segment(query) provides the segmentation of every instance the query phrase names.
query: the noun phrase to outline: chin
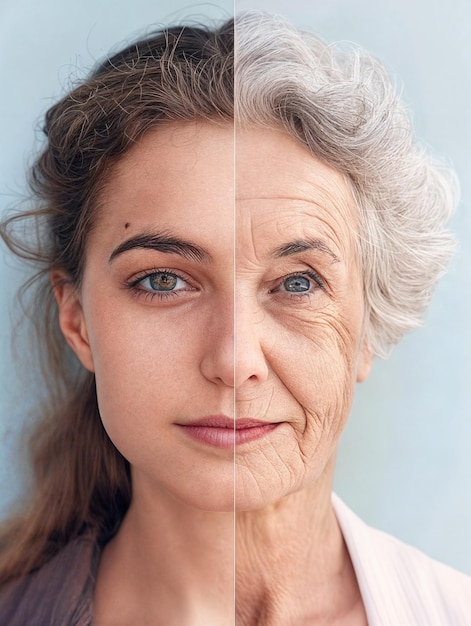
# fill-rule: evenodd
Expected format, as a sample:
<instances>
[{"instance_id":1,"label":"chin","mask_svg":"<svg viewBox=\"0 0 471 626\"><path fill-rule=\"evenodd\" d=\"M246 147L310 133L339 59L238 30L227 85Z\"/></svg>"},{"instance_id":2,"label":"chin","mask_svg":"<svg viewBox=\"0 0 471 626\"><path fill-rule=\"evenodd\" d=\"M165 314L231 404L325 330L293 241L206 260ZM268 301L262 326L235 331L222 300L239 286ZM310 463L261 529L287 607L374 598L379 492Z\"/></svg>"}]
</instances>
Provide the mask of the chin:
<instances>
[{"instance_id":1,"label":"chin","mask_svg":"<svg viewBox=\"0 0 471 626\"><path fill-rule=\"evenodd\" d=\"M252 474L240 471L237 475L235 489L235 508L236 512L243 512L256 511L275 504L285 496L291 493L292 489L280 484L280 482L269 479L255 480Z\"/></svg>"},{"instance_id":2,"label":"chin","mask_svg":"<svg viewBox=\"0 0 471 626\"><path fill-rule=\"evenodd\" d=\"M262 473L256 474L246 465L238 465L236 472L235 497L235 508L237 512L246 512L259 510L269 507L276 507L291 496L312 498L312 490L316 491L323 488L327 485L330 493L331 477L335 461L335 454L326 461L316 463L311 467L304 467L299 463L292 465L289 471L286 463L278 469L272 465Z\"/></svg>"},{"instance_id":3,"label":"chin","mask_svg":"<svg viewBox=\"0 0 471 626\"><path fill-rule=\"evenodd\" d=\"M234 512L234 483L233 478L226 480L220 477L217 481L211 480L198 482L197 486L193 483L192 488L183 490L175 490L173 496L183 504L197 510L209 512L222 512L220 513Z\"/></svg>"},{"instance_id":4,"label":"chin","mask_svg":"<svg viewBox=\"0 0 471 626\"><path fill-rule=\"evenodd\" d=\"M189 498L178 498L186 505L201 511L227 513L233 513L235 508L234 501L234 490L232 489L229 493L209 495L208 493L200 494L193 494L193 496Z\"/></svg>"},{"instance_id":5,"label":"chin","mask_svg":"<svg viewBox=\"0 0 471 626\"><path fill-rule=\"evenodd\" d=\"M235 503L235 513L244 513L260 511L271 507L276 508L278 504L287 496L292 492L282 492L278 493L271 489L268 493L258 492L260 493L248 493L244 490L236 490Z\"/></svg>"}]
</instances>

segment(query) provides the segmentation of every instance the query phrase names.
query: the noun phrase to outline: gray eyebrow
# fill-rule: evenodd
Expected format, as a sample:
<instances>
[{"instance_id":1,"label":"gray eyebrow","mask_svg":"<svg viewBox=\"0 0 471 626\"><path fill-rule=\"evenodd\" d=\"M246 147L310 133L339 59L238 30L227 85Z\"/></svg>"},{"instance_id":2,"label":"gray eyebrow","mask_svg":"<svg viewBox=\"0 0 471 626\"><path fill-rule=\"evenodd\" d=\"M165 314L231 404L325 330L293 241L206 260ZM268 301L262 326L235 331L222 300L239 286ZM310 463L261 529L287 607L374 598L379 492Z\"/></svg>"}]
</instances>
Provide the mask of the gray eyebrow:
<instances>
[{"instance_id":1,"label":"gray eyebrow","mask_svg":"<svg viewBox=\"0 0 471 626\"><path fill-rule=\"evenodd\" d=\"M320 239L299 239L283 244L272 251L272 255L278 258L282 258L298 254L308 250L317 250L329 254L332 258L334 262L339 262L340 260L338 256Z\"/></svg>"},{"instance_id":2,"label":"gray eyebrow","mask_svg":"<svg viewBox=\"0 0 471 626\"><path fill-rule=\"evenodd\" d=\"M191 261L195 261L201 263L210 263L212 258L208 251L198 245L167 233L144 233L131 237L120 244L114 249L109 258L110 264L115 257L125 252L135 249L150 249L166 253L177 254Z\"/></svg>"}]
</instances>

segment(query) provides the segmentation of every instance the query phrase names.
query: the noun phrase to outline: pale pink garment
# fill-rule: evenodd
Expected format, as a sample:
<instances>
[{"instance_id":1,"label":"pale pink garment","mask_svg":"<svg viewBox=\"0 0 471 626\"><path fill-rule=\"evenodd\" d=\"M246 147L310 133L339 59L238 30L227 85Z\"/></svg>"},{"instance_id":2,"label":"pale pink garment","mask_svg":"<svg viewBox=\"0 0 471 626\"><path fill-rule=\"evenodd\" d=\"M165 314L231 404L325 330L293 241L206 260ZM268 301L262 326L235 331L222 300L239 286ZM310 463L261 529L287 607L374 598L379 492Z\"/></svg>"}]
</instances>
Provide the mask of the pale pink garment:
<instances>
[{"instance_id":1,"label":"pale pink garment","mask_svg":"<svg viewBox=\"0 0 471 626\"><path fill-rule=\"evenodd\" d=\"M333 495L333 506L354 567L368 619L369 626L471 626L471 578L451 568L428 557L416 549L383 532L369 527L352 512L337 496Z\"/></svg>"}]
</instances>

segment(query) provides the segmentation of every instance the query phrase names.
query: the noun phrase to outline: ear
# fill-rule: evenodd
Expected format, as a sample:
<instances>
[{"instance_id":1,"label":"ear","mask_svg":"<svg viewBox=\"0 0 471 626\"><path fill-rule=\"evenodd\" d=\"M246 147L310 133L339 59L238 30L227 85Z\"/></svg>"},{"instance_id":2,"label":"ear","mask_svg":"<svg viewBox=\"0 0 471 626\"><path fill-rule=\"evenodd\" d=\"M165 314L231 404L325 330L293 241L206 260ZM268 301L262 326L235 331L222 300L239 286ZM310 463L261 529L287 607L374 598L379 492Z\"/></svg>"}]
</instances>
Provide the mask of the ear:
<instances>
[{"instance_id":1,"label":"ear","mask_svg":"<svg viewBox=\"0 0 471 626\"><path fill-rule=\"evenodd\" d=\"M93 373L94 370L93 360L89 342L85 319L78 291L68 275L64 272L57 270L51 273L50 278L59 313L59 324L62 332L66 340L84 367Z\"/></svg>"},{"instance_id":2,"label":"ear","mask_svg":"<svg viewBox=\"0 0 471 626\"><path fill-rule=\"evenodd\" d=\"M368 377L370 373L372 367L373 359L373 353L369 347L365 337L362 340L360 351L358 357L357 363L356 382L359 383L364 382Z\"/></svg>"}]
</instances>

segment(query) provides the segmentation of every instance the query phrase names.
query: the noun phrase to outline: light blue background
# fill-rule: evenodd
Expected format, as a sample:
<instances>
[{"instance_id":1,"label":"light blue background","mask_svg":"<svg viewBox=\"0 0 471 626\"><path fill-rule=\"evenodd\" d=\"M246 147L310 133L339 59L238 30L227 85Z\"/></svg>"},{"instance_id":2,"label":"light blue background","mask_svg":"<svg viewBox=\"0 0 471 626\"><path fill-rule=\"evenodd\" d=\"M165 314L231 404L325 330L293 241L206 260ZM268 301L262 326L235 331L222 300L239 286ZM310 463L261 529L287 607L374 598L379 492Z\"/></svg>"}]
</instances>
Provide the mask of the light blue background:
<instances>
[{"instance_id":1,"label":"light blue background","mask_svg":"<svg viewBox=\"0 0 471 626\"><path fill-rule=\"evenodd\" d=\"M399 78L419 135L454 164L462 182L462 203L451 225L462 243L448 274L441 282L423 329L405 338L387 362L377 361L371 378L358 389L355 406L339 452L336 491L363 519L413 544L433 556L471 574L471 402L469 396L471 361L471 132L471 8L467 0L436 1L312 0L308 2L280 0L237 0L235 9L258 8L283 14L299 26L312 30L329 40L355 41L382 59ZM202 16L225 17L232 13L232 2L194 5L176 12L175 7L188 7L188 3L138 0L131 3L122 1L4 0L0 5L0 70L2 93L0 104L0 210L15 203L24 189L24 171L36 139L35 129L42 115L70 83L70 76L81 76L83 71L115 45L141 33L152 24ZM0 256L0 374L2 383L0 398L0 509L7 513L21 488L25 465L18 435L21 426L34 414L38 396L32 380L16 368L9 348L14 291L24 277L2 249Z\"/></svg>"}]
</instances>

